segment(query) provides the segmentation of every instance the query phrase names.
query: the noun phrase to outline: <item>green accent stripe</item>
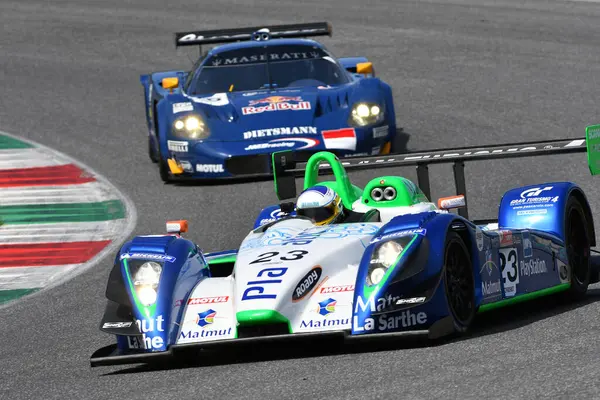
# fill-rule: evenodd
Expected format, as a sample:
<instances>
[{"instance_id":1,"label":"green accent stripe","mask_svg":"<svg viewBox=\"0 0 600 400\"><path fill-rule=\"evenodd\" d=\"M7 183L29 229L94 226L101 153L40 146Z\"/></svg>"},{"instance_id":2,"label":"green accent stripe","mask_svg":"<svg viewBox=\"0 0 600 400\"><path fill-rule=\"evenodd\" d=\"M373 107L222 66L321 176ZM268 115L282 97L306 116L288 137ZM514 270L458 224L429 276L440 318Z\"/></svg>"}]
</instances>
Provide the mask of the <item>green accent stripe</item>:
<instances>
[{"instance_id":1,"label":"green accent stripe","mask_svg":"<svg viewBox=\"0 0 600 400\"><path fill-rule=\"evenodd\" d=\"M5 224L24 224L78 222L90 222L105 221L115 219L120 219L125 217L125 208L122 202L118 200L109 200L109 201L86 203L70 203L48 204L22 205L0 206L0 219Z\"/></svg>"},{"instance_id":2,"label":"green accent stripe","mask_svg":"<svg viewBox=\"0 0 600 400\"><path fill-rule=\"evenodd\" d=\"M0 304L2 304L15 300L19 298L35 292L39 290L37 287L32 289L18 289L4 290L0 290Z\"/></svg>"},{"instance_id":3,"label":"green accent stripe","mask_svg":"<svg viewBox=\"0 0 600 400\"><path fill-rule=\"evenodd\" d=\"M504 307L527 301L537 298L561 292L568 290L570 287L570 283L564 283L556 286L529 293L524 294L496 302L483 305L480 307L478 312L480 313Z\"/></svg>"},{"instance_id":4,"label":"green accent stripe","mask_svg":"<svg viewBox=\"0 0 600 400\"><path fill-rule=\"evenodd\" d=\"M207 255L206 258L209 264L209 265L213 265L227 263L234 263L236 262L237 254L229 254L231 255L217 256L215 258L211 258L210 255Z\"/></svg>"},{"instance_id":5,"label":"green accent stripe","mask_svg":"<svg viewBox=\"0 0 600 400\"><path fill-rule=\"evenodd\" d=\"M11 149L20 149L33 148L34 146L28 143L24 142L18 140L8 136L0 135L0 150Z\"/></svg>"},{"instance_id":6,"label":"green accent stripe","mask_svg":"<svg viewBox=\"0 0 600 400\"><path fill-rule=\"evenodd\" d=\"M237 312L236 314L236 318L240 326L241 325L247 326L258 325L266 325L271 324L284 323L288 325L288 329L290 333L293 333L291 328L291 324L290 320L277 311L273 310L265 309L260 310L253 310Z\"/></svg>"}]
</instances>

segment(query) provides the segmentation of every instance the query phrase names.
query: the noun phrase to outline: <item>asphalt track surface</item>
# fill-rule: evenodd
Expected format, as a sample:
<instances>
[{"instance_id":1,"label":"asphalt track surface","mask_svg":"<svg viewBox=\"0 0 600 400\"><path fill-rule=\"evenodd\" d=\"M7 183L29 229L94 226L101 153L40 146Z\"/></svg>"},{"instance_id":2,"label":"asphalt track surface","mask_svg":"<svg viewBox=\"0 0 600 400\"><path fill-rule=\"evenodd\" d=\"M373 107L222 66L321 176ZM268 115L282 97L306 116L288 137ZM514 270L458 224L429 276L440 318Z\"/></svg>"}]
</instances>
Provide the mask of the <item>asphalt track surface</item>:
<instances>
[{"instance_id":1,"label":"asphalt track surface","mask_svg":"<svg viewBox=\"0 0 600 400\"><path fill-rule=\"evenodd\" d=\"M247 232L259 207L276 202L271 182L174 187L161 184L156 167L147 159L140 73L189 66L195 51L174 50L172 33L180 29L234 27L240 25L328 20L334 25L334 37L323 40L336 55L364 55L373 60L379 76L393 84L399 125L407 129L409 150L580 136L587 124L600 122L597 107L600 43L599 6L593 2L456 0L432 1L295 1L237 0L164 2L156 0L35 1L2 0L0 46L0 129L27 137L75 157L107 177L136 203L139 219L134 234L163 232L165 219L188 218L192 227L189 235L207 251L236 247ZM111 262L110 258L67 283L1 311L0 392L3 398L14 399L287 398L539 398L597 398L600 348L598 340L600 291L592 288L588 301L574 306L552 305L553 299L497 313L481 319L472 336L432 346L399 344L320 353L310 345L296 351L256 351L247 357L215 355L199 365L170 369L124 367L89 369L89 354L113 340L97 328L105 304L103 295ZM574 180L582 185L597 216L600 211L600 185L589 176L583 155L471 163L467 168L472 217L494 217L501 194L513 186L555 180ZM432 167L433 198L453 193L450 165ZM360 186L378 174L397 173L416 178L412 168L350 174Z\"/></svg>"}]
</instances>

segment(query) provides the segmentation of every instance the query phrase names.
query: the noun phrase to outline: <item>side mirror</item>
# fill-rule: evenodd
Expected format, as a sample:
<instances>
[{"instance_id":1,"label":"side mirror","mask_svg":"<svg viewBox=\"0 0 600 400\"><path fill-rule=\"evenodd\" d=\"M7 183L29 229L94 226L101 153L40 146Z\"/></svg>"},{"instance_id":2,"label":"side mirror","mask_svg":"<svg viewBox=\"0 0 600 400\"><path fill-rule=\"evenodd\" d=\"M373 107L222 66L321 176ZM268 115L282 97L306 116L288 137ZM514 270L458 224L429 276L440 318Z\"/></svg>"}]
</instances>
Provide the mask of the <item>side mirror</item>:
<instances>
[{"instance_id":1,"label":"side mirror","mask_svg":"<svg viewBox=\"0 0 600 400\"><path fill-rule=\"evenodd\" d=\"M174 221L167 221L166 226L167 233L172 233L179 234L184 233L188 231L188 221L186 220L178 220Z\"/></svg>"},{"instance_id":2,"label":"side mirror","mask_svg":"<svg viewBox=\"0 0 600 400\"><path fill-rule=\"evenodd\" d=\"M465 207L466 203L464 195L456 195L458 196L453 196L441 198L438 201L438 208L440 209L447 210Z\"/></svg>"},{"instance_id":3,"label":"side mirror","mask_svg":"<svg viewBox=\"0 0 600 400\"><path fill-rule=\"evenodd\" d=\"M357 63L356 66L356 73L365 75L369 75L369 74L374 76L374 71L373 64L370 62L365 62L363 63Z\"/></svg>"},{"instance_id":4,"label":"side mirror","mask_svg":"<svg viewBox=\"0 0 600 400\"><path fill-rule=\"evenodd\" d=\"M296 197L296 188L295 175L290 171L296 168L296 163L293 151L282 151L273 153L272 158L275 192L279 200L291 199Z\"/></svg>"},{"instance_id":5,"label":"side mirror","mask_svg":"<svg viewBox=\"0 0 600 400\"><path fill-rule=\"evenodd\" d=\"M161 82L161 86L165 89L171 89L171 90L178 87L179 85L179 79L176 77L166 77L168 78L163 78Z\"/></svg>"}]
</instances>

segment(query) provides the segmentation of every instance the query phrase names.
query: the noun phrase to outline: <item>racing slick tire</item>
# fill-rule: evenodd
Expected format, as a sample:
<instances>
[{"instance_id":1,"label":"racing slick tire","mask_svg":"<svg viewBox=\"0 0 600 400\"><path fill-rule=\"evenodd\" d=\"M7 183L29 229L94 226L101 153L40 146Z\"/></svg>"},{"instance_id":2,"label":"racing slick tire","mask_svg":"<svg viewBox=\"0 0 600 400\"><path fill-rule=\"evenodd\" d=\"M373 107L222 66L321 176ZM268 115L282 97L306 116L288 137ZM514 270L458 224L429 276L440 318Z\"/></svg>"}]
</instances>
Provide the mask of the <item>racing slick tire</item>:
<instances>
[{"instance_id":1,"label":"racing slick tire","mask_svg":"<svg viewBox=\"0 0 600 400\"><path fill-rule=\"evenodd\" d=\"M154 163L158 163L159 159L158 155L157 157L156 151L149 136L148 137L148 153L150 160Z\"/></svg>"},{"instance_id":2,"label":"racing slick tire","mask_svg":"<svg viewBox=\"0 0 600 400\"><path fill-rule=\"evenodd\" d=\"M472 262L469 252L461 236L455 232L450 231L447 236L444 254L444 287L449 311L454 323L455 332L462 333L467 332L473 322L476 313L475 290Z\"/></svg>"},{"instance_id":3,"label":"racing slick tire","mask_svg":"<svg viewBox=\"0 0 600 400\"><path fill-rule=\"evenodd\" d=\"M164 183L169 183L171 182L171 178L169 169L168 165L166 161L162 156L162 155L159 148L158 160L159 172L161 178Z\"/></svg>"},{"instance_id":4,"label":"racing slick tire","mask_svg":"<svg viewBox=\"0 0 600 400\"><path fill-rule=\"evenodd\" d=\"M583 206L579 200L574 196L570 196L566 204L565 221L565 245L569 267L569 272L571 285L566 294L569 300L580 300L585 297L591 278L591 254L590 247L591 243L590 236Z\"/></svg>"}]
</instances>

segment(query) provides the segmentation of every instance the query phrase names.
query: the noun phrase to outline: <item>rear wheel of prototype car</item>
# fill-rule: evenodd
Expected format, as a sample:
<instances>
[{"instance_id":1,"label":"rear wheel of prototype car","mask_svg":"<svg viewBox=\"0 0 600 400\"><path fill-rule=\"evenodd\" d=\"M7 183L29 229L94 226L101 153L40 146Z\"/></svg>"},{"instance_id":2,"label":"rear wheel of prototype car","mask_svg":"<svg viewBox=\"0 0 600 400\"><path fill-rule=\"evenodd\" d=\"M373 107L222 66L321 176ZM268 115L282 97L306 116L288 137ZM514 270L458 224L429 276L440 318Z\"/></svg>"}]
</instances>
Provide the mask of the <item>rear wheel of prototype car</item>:
<instances>
[{"instance_id":1,"label":"rear wheel of prototype car","mask_svg":"<svg viewBox=\"0 0 600 400\"><path fill-rule=\"evenodd\" d=\"M150 136L148 136L148 154L150 159L153 163L157 163L159 160L158 155L157 157L156 151L152 143Z\"/></svg>"},{"instance_id":2,"label":"rear wheel of prototype car","mask_svg":"<svg viewBox=\"0 0 600 400\"><path fill-rule=\"evenodd\" d=\"M570 299L574 300L578 300L584 297L587 291L591 275L590 240L587 223L583 207L578 199L572 195L567 202L565 217L565 244L570 272L571 285L567 294Z\"/></svg>"},{"instance_id":3,"label":"rear wheel of prototype car","mask_svg":"<svg viewBox=\"0 0 600 400\"><path fill-rule=\"evenodd\" d=\"M474 281L472 264L470 256L466 246L462 238L455 232L449 232L446 241L444 257L444 279L445 291L449 310L453 319L455 330L462 333L468 330L475 316L476 309L475 304Z\"/></svg>"}]
</instances>

